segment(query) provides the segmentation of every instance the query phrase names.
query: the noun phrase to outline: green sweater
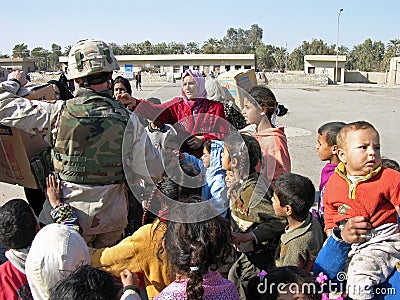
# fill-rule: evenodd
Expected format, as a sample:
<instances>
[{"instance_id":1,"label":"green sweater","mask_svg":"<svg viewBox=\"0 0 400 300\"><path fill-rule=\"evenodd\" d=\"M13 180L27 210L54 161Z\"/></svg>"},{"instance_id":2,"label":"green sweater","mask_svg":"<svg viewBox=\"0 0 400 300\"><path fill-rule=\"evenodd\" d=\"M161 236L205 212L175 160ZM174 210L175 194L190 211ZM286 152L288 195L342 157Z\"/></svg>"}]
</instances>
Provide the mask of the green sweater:
<instances>
[{"instance_id":1,"label":"green sweater","mask_svg":"<svg viewBox=\"0 0 400 300\"><path fill-rule=\"evenodd\" d=\"M281 237L275 256L275 261L276 267L289 266L297 266L311 273L313 269L314 262L324 242L324 236L322 228L318 220L309 213L308 217L305 220L300 226L292 230L285 232Z\"/></svg>"}]
</instances>

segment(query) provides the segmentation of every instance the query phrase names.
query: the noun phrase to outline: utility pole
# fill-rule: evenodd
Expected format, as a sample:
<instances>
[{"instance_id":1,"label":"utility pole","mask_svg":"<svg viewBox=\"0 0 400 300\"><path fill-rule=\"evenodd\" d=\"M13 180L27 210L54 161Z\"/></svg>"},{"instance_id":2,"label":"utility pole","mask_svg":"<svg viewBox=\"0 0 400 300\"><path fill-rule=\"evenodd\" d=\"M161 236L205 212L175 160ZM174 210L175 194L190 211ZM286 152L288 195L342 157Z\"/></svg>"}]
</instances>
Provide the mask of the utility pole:
<instances>
[{"instance_id":1,"label":"utility pole","mask_svg":"<svg viewBox=\"0 0 400 300\"><path fill-rule=\"evenodd\" d=\"M338 15L337 24L337 35L336 52L336 70L335 83L337 83L338 77L338 51L339 35L339 26L341 11L342 13L343 9L342 7L339 11Z\"/></svg>"}]
</instances>

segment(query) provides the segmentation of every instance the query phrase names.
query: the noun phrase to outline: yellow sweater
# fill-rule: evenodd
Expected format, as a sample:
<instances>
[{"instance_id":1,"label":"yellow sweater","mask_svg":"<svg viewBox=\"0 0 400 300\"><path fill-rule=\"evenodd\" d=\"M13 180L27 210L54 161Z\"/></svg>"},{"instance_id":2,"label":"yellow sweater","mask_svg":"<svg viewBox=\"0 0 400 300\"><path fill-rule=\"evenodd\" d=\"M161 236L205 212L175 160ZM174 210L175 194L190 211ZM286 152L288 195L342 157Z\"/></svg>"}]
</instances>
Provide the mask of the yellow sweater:
<instances>
[{"instance_id":1,"label":"yellow sweater","mask_svg":"<svg viewBox=\"0 0 400 300\"><path fill-rule=\"evenodd\" d=\"M93 266L97 266L101 265L106 266L106 270L110 271L114 276L119 277L121 272L125 269L135 272L139 272L143 273L147 292L149 298L153 298L157 295L168 285L175 279L172 269L167 261L165 251L161 255L162 262L158 259L157 254L159 244L165 232L165 225L157 221L152 224L145 225L140 228L130 236L126 238L116 245L112 247L93 250L91 254L91 262Z\"/></svg>"}]
</instances>

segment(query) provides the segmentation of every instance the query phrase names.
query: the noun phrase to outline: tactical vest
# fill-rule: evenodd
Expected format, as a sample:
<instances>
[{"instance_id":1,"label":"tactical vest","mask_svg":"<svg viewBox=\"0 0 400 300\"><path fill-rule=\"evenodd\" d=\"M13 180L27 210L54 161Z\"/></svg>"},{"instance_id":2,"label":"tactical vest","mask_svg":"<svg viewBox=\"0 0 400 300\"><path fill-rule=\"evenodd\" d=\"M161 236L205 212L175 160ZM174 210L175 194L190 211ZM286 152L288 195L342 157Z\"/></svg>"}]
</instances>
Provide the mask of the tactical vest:
<instances>
[{"instance_id":1,"label":"tactical vest","mask_svg":"<svg viewBox=\"0 0 400 300\"><path fill-rule=\"evenodd\" d=\"M124 178L122 160L122 147L124 132L129 119L129 112L115 100L96 94L92 91L88 91L81 96L67 101L61 113L57 130L57 136L53 142L52 157L55 172L61 180L77 183L102 185L103 184L122 183Z\"/></svg>"}]
</instances>

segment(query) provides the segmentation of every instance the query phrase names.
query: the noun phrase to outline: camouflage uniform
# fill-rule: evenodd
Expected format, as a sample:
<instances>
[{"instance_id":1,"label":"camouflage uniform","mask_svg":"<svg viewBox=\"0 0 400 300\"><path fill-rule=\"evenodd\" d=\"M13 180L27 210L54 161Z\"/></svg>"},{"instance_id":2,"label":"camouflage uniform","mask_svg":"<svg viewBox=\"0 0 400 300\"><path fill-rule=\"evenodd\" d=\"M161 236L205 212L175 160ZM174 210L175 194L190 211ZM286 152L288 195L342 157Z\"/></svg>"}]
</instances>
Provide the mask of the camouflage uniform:
<instances>
[{"instance_id":1,"label":"camouflage uniform","mask_svg":"<svg viewBox=\"0 0 400 300\"><path fill-rule=\"evenodd\" d=\"M75 208L83 231L82 235L89 244L94 247L102 247L114 245L120 237L127 224L127 194L125 185L120 179L109 184L105 183L80 183L63 180L61 182L62 192L61 196L64 202L68 203ZM16 96L19 89L19 83L11 81L0 83L0 123L11 127L15 127L32 134L39 134L52 146L54 139L60 131L59 124L62 113L66 106L65 102L61 100L50 103L42 101L30 100ZM150 180L150 176L157 177L162 171L162 167L158 152L152 146L144 128L135 115L129 112L127 115L129 119L128 131L124 138L124 142L127 146L122 153L120 140L110 151L119 151L124 159L124 175L141 177ZM83 93L85 97L97 96L99 103L103 100L105 108L109 108L108 102L104 101L105 96L88 89L78 89L78 95ZM46 224L52 222L50 214L51 207L47 200L40 216L40 221ZM117 132L116 136L121 136L121 132Z\"/></svg>"}]
</instances>

